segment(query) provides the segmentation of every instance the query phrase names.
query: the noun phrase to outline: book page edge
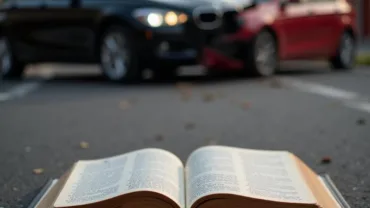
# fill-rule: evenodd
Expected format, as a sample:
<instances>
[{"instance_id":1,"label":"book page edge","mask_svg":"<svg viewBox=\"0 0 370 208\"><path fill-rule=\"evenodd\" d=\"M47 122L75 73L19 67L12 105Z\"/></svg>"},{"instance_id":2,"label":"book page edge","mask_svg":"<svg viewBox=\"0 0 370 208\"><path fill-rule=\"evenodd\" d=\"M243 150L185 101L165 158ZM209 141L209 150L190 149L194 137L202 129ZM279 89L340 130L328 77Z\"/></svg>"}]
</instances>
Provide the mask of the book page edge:
<instances>
[{"instance_id":1,"label":"book page edge","mask_svg":"<svg viewBox=\"0 0 370 208\"><path fill-rule=\"evenodd\" d=\"M51 183L42 196L37 203L36 203L34 207L28 207L31 208L35 208L39 206L41 201L48 195L51 189L55 186L59 179L53 179L52 178Z\"/></svg>"},{"instance_id":2,"label":"book page edge","mask_svg":"<svg viewBox=\"0 0 370 208\"><path fill-rule=\"evenodd\" d=\"M329 175L325 174L323 175L318 175L318 178L322 185L329 194L333 201L335 201L336 204L338 208L350 208L350 206L347 202L343 197L331 179ZM333 191L338 194L339 199L336 198L333 192ZM329 183L329 184L333 190L332 192L330 189L327 183Z\"/></svg>"}]
</instances>

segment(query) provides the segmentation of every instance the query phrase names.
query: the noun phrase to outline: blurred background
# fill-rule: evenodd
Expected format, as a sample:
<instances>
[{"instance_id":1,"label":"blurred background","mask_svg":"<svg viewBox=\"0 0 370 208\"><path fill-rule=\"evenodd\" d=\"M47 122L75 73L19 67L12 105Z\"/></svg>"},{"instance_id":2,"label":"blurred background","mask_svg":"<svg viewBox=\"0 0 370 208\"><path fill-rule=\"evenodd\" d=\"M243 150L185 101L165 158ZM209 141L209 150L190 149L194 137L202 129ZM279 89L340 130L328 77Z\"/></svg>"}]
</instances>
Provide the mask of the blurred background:
<instances>
[{"instance_id":1,"label":"blurred background","mask_svg":"<svg viewBox=\"0 0 370 208\"><path fill-rule=\"evenodd\" d=\"M344 0L330 0L282 1L277 0L245 1L236 10L225 9L220 25L213 28L218 16L198 6L208 1L186 0L142 0L128 3L124 0L110 1L86 0L3 0L0 15L1 28L0 133L0 208L25 207L49 178L60 177L76 160L106 157L148 147L163 148L177 154L184 162L192 150L205 145L222 145L249 148L291 151L302 159L318 173L328 172L352 207L370 207L370 140L370 0L352 0L353 7ZM198 28L199 24L213 29ZM194 7L200 10L194 13Z\"/></svg>"},{"instance_id":2,"label":"blurred background","mask_svg":"<svg viewBox=\"0 0 370 208\"><path fill-rule=\"evenodd\" d=\"M369 6L370 2L365 0L360 0L356 1L352 0L351 2L355 5L355 8L358 13L357 22L358 27L359 29L360 39L363 40L368 41L370 34L370 28L369 23L370 19L369 15Z\"/></svg>"}]
</instances>

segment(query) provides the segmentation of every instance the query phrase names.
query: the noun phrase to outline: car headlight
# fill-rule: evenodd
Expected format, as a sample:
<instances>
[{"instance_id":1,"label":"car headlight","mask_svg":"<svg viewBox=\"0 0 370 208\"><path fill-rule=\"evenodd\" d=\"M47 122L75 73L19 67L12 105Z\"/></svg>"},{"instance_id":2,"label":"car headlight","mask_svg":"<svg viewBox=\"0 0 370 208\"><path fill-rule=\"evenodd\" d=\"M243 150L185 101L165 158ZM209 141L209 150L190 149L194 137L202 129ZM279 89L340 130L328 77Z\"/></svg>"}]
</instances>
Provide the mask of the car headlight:
<instances>
[{"instance_id":1,"label":"car headlight","mask_svg":"<svg viewBox=\"0 0 370 208\"><path fill-rule=\"evenodd\" d=\"M174 11L170 10L158 9L145 8L141 8L134 11L133 16L142 23L148 26L153 27L160 27L165 26L169 27L179 25L184 23L188 20L188 16L184 13Z\"/></svg>"}]
</instances>

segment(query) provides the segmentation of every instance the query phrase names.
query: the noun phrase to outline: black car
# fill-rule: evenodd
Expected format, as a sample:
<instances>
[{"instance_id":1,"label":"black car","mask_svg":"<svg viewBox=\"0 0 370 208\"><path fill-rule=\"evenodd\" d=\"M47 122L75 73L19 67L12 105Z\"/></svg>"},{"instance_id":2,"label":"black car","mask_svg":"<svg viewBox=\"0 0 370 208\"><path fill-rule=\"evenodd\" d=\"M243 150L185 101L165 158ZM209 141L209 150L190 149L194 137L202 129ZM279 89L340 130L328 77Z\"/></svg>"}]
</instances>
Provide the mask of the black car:
<instances>
[{"instance_id":1,"label":"black car","mask_svg":"<svg viewBox=\"0 0 370 208\"><path fill-rule=\"evenodd\" d=\"M120 81L134 79L141 75L141 69L148 68L154 69L155 75L171 75L179 65L196 64L199 60L206 37L204 29L199 26L204 22L215 22L215 13L201 17L204 5L210 5L216 1L196 0L2 0L0 11L0 30L1 34L0 47L1 51L0 64L3 77L8 78L16 78L21 76L26 64L37 62L99 62L103 73L109 80Z\"/></svg>"}]
</instances>

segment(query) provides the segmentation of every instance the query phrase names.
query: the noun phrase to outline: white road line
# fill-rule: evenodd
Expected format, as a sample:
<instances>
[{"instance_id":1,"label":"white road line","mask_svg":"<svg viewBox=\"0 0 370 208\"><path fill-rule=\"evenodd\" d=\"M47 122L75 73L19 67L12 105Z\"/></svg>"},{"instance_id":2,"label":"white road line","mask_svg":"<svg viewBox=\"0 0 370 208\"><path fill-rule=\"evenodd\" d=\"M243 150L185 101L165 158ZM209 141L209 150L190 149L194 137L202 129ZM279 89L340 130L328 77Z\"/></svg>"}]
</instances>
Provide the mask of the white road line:
<instances>
[{"instance_id":1,"label":"white road line","mask_svg":"<svg viewBox=\"0 0 370 208\"><path fill-rule=\"evenodd\" d=\"M29 82L31 83L27 83L21 84L13 88L9 91L7 92L11 95L15 97L21 97L37 89L41 84L40 82Z\"/></svg>"},{"instance_id":2,"label":"white road line","mask_svg":"<svg viewBox=\"0 0 370 208\"><path fill-rule=\"evenodd\" d=\"M5 92L0 92L0 102L2 102L22 97L34 91L40 87L44 81L46 81L52 79L54 75L54 70L53 72L52 68L47 67L47 68L42 67L39 69L37 69L38 73L37 73L41 78L41 80L23 83L17 85L13 87L9 90Z\"/></svg>"},{"instance_id":3,"label":"white road line","mask_svg":"<svg viewBox=\"0 0 370 208\"><path fill-rule=\"evenodd\" d=\"M40 87L41 83L42 82L28 82L30 83L26 83L20 84L12 88L8 91L3 93L0 93L0 101L5 101L13 99L22 97L31 92L35 90Z\"/></svg>"},{"instance_id":4,"label":"white road line","mask_svg":"<svg viewBox=\"0 0 370 208\"><path fill-rule=\"evenodd\" d=\"M293 87L293 88L301 91L310 93L315 94L326 97L342 101L345 106L365 112L370 113L370 99L364 97L357 93L337 88L330 86L314 83L307 82L289 78L282 78L283 83L287 84L289 86Z\"/></svg>"},{"instance_id":5,"label":"white road line","mask_svg":"<svg viewBox=\"0 0 370 208\"><path fill-rule=\"evenodd\" d=\"M289 83L289 85L294 87L300 90L308 92L313 93L332 98L344 100L353 100L359 98L360 96L356 93L340 89L329 86L313 83L305 82L296 80L288 79L290 80L284 79L284 83Z\"/></svg>"},{"instance_id":6,"label":"white road line","mask_svg":"<svg viewBox=\"0 0 370 208\"><path fill-rule=\"evenodd\" d=\"M5 101L11 99L11 98L10 94L6 93L0 93L0 102Z\"/></svg>"}]
</instances>

